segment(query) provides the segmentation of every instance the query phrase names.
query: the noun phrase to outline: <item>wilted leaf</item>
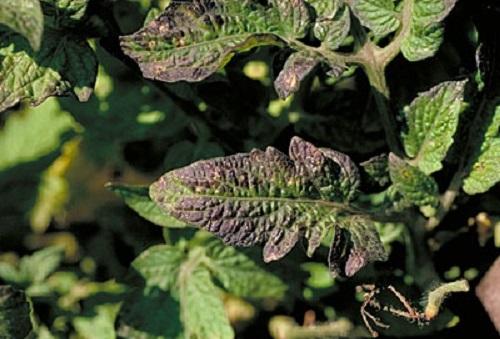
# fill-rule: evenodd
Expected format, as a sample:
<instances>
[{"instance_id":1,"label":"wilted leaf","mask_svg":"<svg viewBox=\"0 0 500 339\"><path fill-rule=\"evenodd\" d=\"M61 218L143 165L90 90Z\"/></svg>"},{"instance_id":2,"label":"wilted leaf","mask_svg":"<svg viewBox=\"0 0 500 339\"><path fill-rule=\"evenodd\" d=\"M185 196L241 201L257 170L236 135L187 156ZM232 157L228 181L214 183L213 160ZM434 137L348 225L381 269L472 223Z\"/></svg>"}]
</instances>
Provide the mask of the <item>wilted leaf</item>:
<instances>
[{"instance_id":1,"label":"wilted leaf","mask_svg":"<svg viewBox=\"0 0 500 339\"><path fill-rule=\"evenodd\" d=\"M354 0L351 6L355 15L360 21L363 26L367 27L377 36L384 36L394 31L399 28L400 22L398 18L399 14L396 9L394 0Z\"/></svg>"},{"instance_id":2,"label":"wilted leaf","mask_svg":"<svg viewBox=\"0 0 500 339\"><path fill-rule=\"evenodd\" d=\"M392 184L391 188L400 195L405 203L420 206L427 206L425 205L435 206L438 202L438 189L437 184L433 178L420 171L418 168L410 165L392 153L389 153L389 168Z\"/></svg>"},{"instance_id":3,"label":"wilted leaf","mask_svg":"<svg viewBox=\"0 0 500 339\"><path fill-rule=\"evenodd\" d=\"M121 37L122 49L138 63L145 77L170 82L182 80L191 81L198 81L206 78L224 66L236 52L245 51L257 46L266 45L282 45L282 39L303 37L309 22L308 11L303 0L286 1L282 0L273 0L265 7L257 1L247 1L231 0L225 1L192 0L180 2L172 2L160 16L145 27L132 35Z\"/></svg>"},{"instance_id":4,"label":"wilted leaf","mask_svg":"<svg viewBox=\"0 0 500 339\"><path fill-rule=\"evenodd\" d=\"M151 198L166 212L183 221L198 226L216 234L228 244L243 246L249 246L265 242L264 253L264 261L276 260L287 254L293 247L302 234L310 241L308 254L312 254L327 230L338 226L343 227L351 224L348 220L353 212L349 204L356 193L359 182L359 174L357 168L347 155L328 149L319 148L295 136L290 143L290 158L270 146L266 151L254 150L247 154L241 154L201 161L166 174L150 187ZM379 259L378 250L370 261ZM366 224L369 229L371 224L367 220Z\"/></svg>"},{"instance_id":5,"label":"wilted leaf","mask_svg":"<svg viewBox=\"0 0 500 339\"><path fill-rule=\"evenodd\" d=\"M478 157L473 165L470 173L464 181L463 190L469 194L474 194L486 192L497 183L500 182L500 106L495 106L492 120L485 134L483 143L482 143Z\"/></svg>"},{"instance_id":6,"label":"wilted leaf","mask_svg":"<svg viewBox=\"0 0 500 339\"><path fill-rule=\"evenodd\" d=\"M224 307L223 303L219 295L220 292L214 284L211 279L209 271L205 268L197 266L191 271L189 267L185 267L179 278L179 292L181 308L181 317L184 327L184 331L187 338L195 338L200 339L204 338L223 339L229 339L234 338L234 333L229 323Z\"/></svg>"},{"instance_id":7,"label":"wilted leaf","mask_svg":"<svg viewBox=\"0 0 500 339\"><path fill-rule=\"evenodd\" d=\"M5 286L0 286L0 337L6 339L15 339L26 338L32 330L32 325L30 316L31 312L31 306L24 292L15 289L10 286Z\"/></svg>"},{"instance_id":8,"label":"wilted leaf","mask_svg":"<svg viewBox=\"0 0 500 339\"><path fill-rule=\"evenodd\" d=\"M138 186L123 185L110 183L106 186L107 188L121 197L127 205L145 219L157 225L165 227L178 228L186 227L186 224L162 212L158 206L153 202L149 196L149 191L148 187Z\"/></svg>"},{"instance_id":9,"label":"wilted leaf","mask_svg":"<svg viewBox=\"0 0 500 339\"><path fill-rule=\"evenodd\" d=\"M218 241L212 241L207 247L207 255L210 259L209 266L213 275L220 281L225 290L237 296L249 298L274 298L278 299L282 298L288 286L275 275L264 270L245 254L236 250L232 247L224 245Z\"/></svg>"},{"instance_id":10,"label":"wilted leaf","mask_svg":"<svg viewBox=\"0 0 500 339\"><path fill-rule=\"evenodd\" d=\"M457 129L460 114L465 106L464 99L464 93L465 81L451 81L442 83L432 88L426 92L420 93L418 97L408 106L404 110L408 127L408 131L403 136L405 150L408 156L414 158L414 162L423 173L430 174L439 170L442 168L442 161L453 142L453 137Z\"/></svg>"},{"instance_id":11,"label":"wilted leaf","mask_svg":"<svg viewBox=\"0 0 500 339\"><path fill-rule=\"evenodd\" d=\"M320 61L317 57L308 55L304 52L295 52L287 60L283 68L280 72L274 83L274 86L280 98L285 99L299 89L301 82L314 68Z\"/></svg>"},{"instance_id":12,"label":"wilted leaf","mask_svg":"<svg viewBox=\"0 0 500 339\"><path fill-rule=\"evenodd\" d=\"M422 1L414 1L413 6L409 34L407 34L402 42L401 51L405 58L410 61L418 61L434 55L437 51L442 43L444 30L442 22L454 7L456 0L424 0Z\"/></svg>"},{"instance_id":13,"label":"wilted leaf","mask_svg":"<svg viewBox=\"0 0 500 339\"><path fill-rule=\"evenodd\" d=\"M132 266L145 280L147 286L154 286L164 290L168 290L174 287L178 277L180 266L185 258L185 256L181 249L173 246L165 245L159 245L151 247L140 254L141 255L133 261Z\"/></svg>"},{"instance_id":14,"label":"wilted leaf","mask_svg":"<svg viewBox=\"0 0 500 339\"><path fill-rule=\"evenodd\" d=\"M93 51L86 41L79 40L74 37L66 35L62 32L46 28L39 52L34 52L24 39L15 34L7 32L0 33L0 112L16 104L22 100L27 99L32 105L38 105L50 96L61 95L72 93L81 101L86 101L91 95L97 72L97 62Z\"/></svg>"},{"instance_id":15,"label":"wilted leaf","mask_svg":"<svg viewBox=\"0 0 500 339\"><path fill-rule=\"evenodd\" d=\"M317 0L319 1L311 1L311 4L315 10L317 16L313 28L314 36L321 41L322 45L333 50L338 48L344 41L348 35L350 28L350 13L349 8L337 0L327 1Z\"/></svg>"},{"instance_id":16,"label":"wilted leaf","mask_svg":"<svg viewBox=\"0 0 500 339\"><path fill-rule=\"evenodd\" d=\"M0 2L0 24L5 25L14 31L22 35L27 39L34 50L38 50L40 46L43 32L43 27L44 19L39 0L4 0Z\"/></svg>"}]
</instances>

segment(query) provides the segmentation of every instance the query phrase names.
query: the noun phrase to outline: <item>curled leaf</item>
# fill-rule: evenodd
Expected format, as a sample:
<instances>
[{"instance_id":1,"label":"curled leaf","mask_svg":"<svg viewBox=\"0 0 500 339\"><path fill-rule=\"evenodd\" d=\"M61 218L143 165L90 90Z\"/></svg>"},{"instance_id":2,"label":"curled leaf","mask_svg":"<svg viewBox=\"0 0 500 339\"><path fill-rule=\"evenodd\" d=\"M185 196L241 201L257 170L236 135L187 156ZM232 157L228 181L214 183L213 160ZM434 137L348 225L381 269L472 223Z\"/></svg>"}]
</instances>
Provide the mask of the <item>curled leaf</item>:
<instances>
[{"instance_id":1,"label":"curled leaf","mask_svg":"<svg viewBox=\"0 0 500 339\"><path fill-rule=\"evenodd\" d=\"M314 68L320 61L314 56L310 56L303 52L298 52L291 55L287 60L283 68L274 82L274 86L280 98L283 100L298 90L301 82Z\"/></svg>"},{"instance_id":2,"label":"curled leaf","mask_svg":"<svg viewBox=\"0 0 500 339\"><path fill-rule=\"evenodd\" d=\"M196 162L189 166L169 172L162 177L150 187L151 198L166 212L180 220L213 232L228 244L242 246L250 246L264 242L265 261L277 260L290 251L302 233L310 242L309 255L313 252L327 229L342 227L347 231L361 234L365 232L359 225L366 225L367 232L373 232L373 238L378 238L369 220L349 204L355 196L359 182L359 174L355 165L345 154L328 149L319 148L295 136L290 143L289 157L270 146L265 151L257 150L246 153ZM380 260L382 248L379 240L375 246L379 251L367 254L362 264L352 266L352 270L336 269L351 275L369 261ZM364 246L363 242L352 241L349 246ZM357 239L358 235L351 234L351 239Z\"/></svg>"}]
</instances>

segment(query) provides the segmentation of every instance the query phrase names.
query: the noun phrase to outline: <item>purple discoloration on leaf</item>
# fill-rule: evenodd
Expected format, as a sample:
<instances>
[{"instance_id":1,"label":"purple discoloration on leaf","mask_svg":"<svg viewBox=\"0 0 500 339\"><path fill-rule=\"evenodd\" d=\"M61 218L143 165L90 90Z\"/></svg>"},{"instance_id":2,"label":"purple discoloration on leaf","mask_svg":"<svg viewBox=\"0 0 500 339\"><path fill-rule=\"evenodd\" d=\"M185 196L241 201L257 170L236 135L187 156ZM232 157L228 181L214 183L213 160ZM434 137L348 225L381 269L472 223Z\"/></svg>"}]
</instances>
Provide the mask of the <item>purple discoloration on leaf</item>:
<instances>
[{"instance_id":1,"label":"purple discoloration on leaf","mask_svg":"<svg viewBox=\"0 0 500 339\"><path fill-rule=\"evenodd\" d=\"M265 242L264 257L265 262L280 259L291 250L302 235L309 239L308 255L312 255L327 230L336 227L346 231L350 239L345 246L355 249L348 259L344 254L338 257L348 265L344 270L343 263L333 270L337 274L353 274L369 261L383 259L383 249L371 222L353 211L349 204L355 195L359 182L359 173L354 163L344 154L328 149L321 149L295 136L290 143L290 157L269 146L265 151L259 150L196 162L188 166L167 173L150 187L151 198L167 213L180 220L207 230L217 235L228 245L249 246Z\"/></svg>"}]
</instances>

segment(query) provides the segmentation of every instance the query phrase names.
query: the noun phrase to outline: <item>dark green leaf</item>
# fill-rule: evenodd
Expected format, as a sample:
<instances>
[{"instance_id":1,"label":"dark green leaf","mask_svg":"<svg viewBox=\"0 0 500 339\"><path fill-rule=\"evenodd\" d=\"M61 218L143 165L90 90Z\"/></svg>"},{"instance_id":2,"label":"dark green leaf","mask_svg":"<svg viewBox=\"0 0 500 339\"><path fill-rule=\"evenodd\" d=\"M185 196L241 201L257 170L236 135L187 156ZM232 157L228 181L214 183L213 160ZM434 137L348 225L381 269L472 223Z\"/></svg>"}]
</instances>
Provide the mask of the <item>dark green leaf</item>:
<instances>
[{"instance_id":1,"label":"dark green leaf","mask_svg":"<svg viewBox=\"0 0 500 339\"><path fill-rule=\"evenodd\" d=\"M383 186L387 185L390 181L389 171L388 164L388 157L385 153L381 155L375 156L364 162L361 165L366 173L367 173L370 180L376 182L378 185Z\"/></svg>"},{"instance_id":2,"label":"dark green leaf","mask_svg":"<svg viewBox=\"0 0 500 339\"><path fill-rule=\"evenodd\" d=\"M15 289L10 286L0 286L0 337L4 339L19 339L26 338L32 330L32 326L30 314L31 314L31 306L24 292Z\"/></svg>"},{"instance_id":3,"label":"dark green leaf","mask_svg":"<svg viewBox=\"0 0 500 339\"><path fill-rule=\"evenodd\" d=\"M279 14L281 30L283 36L291 38L303 38L305 35L310 22L309 12L304 0L270 0L273 6L273 10L276 10Z\"/></svg>"},{"instance_id":4,"label":"dark green leaf","mask_svg":"<svg viewBox=\"0 0 500 339\"><path fill-rule=\"evenodd\" d=\"M121 197L128 206L140 215L140 216L153 223L160 226L174 228L181 228L186 227L186 224L162 212L158 206L153 202L149 196L149 188L144 186L135 186L115 184L110 183L106 187Z\"/></svg>"},{"instance_id":5,"label":"dark green leaf","mask_svg":"<svg viewBox=\"0 0 500 339\"><path fill-rule=\"evenodd\" d=\"M40 46L43 32L43 27L44 19L39 0L4 0L0 2L0 23L5 25L14 31L26 37L34 50L38 50Z\"/></svg>"},{"instance_id":6,"label":"dark green leaf","mask_svg":"<svg viewBox=\"0 0 500 339\"><path fill-rule=\"evenodd\" d=\"M267 148L266 151L254 150L247 154L240 154L197 162L189 166L169 172L152 185L150 191L151 197L166 212L181 220L208 230L216 234L228 244L247 246L265 242L264 253L265 261L277 260L287 254L293 247L302 234L310 241L308 253L312 254L327 230L339 225L349 225L350 221L343 223L341 219L349 219L351 211L349 203L356 194L359 183L359 176L357 168L347 155L328 149L319 148L295 136L290 143L290 158L272 147ZM378 260L378 251L371 260ZM371 227L371 222L367 221L367 227Z\"/></svg>"},{"instance_id":7,"label":"dark green leaf","mask_svg":"<svg viewBox=\"0 0 500 339\"><path fill-rule=\"evenodd\" d=\"M460 114L465 106L464 99L464 93L465 81L451 81L442 83L425 92L419 94L417 98L408 106L404 110L408 126L408 130L403 136L405 150L408 156L415 159L413 161L420 170L426 174L430 174L439 170L442 168L442 162L446 155L449 148L452 144L454 135L457 129Z\"/></svg>"},{"instance_id":8,"label":"dark green leaf","mask_svg":"<svg viewBox=\"0 0 500 339\"><path fill-rule=\"evenodd\" d=\"M391 188L401 196L405 204L421 206L436 206L438 202L438 189L437 184L433 178L420 171L417 167L412 166L392 153L389 153L389 165L390 177L393 184Z\"/></svg>"}]
</instances>

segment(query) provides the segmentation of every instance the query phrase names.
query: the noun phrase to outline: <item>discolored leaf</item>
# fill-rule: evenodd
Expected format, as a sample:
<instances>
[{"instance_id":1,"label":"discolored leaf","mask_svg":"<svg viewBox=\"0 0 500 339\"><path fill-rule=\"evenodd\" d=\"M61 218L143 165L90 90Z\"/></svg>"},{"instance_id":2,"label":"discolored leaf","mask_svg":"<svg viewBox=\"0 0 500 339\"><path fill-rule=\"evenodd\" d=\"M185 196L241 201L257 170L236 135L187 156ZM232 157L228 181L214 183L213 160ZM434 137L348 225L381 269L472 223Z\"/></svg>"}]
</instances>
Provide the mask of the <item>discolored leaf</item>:
<instances>
[{"instance_id":1,"label":"discolored leaf","mask_svg":"<svg viewBox=\"0 0 500 339\"><path fill-rule=\"evenodd\" d=\"M241 154L201 161L180 169L169 172L150 187L150 194L153 200L166 212L181 220L205 229L216 234L228 244L243 246L265 243L264 252L266 261L279 259L292 249L300 234L304 234L311 242L308 253L312 254L326 230L338 226L347 228L351 223L347 220L354 214L361 218L349 205L356 193L359 182L359 173L354 163L344 154L328 149L319 148L295 136L290 143L290 158L272 147L267 148L266 151L254 150L247 154ZM366 227L372 227L367 219Z\"/></svg>"},{"instance_id":2,"label":"discolored leaf","mask_svg":"<svg viewBox=\"0 0 500 339\"><path fill-rule=\"evenodd\" d=\"M411 205L424 206L428 205L433 206L437 205L438 201L438 189L437 184L433 178L420 171L418 168L410 165L404 160L391 153L389 155L389 170L392 183L392 189L399 194L400 194L404 202Z\"/></svg>"},{"instance_id":3,"label":"discolored leaf","mask_svg":"<svg viewBox=\"0 0 500 339\"><path fill-rule=\"evenodd\" d=\"M78 40L73 37L67 36L62 32L46 28L44 33L43 42L38 52L33 52L24 40L15 34L4 32L0 33L0 112L16 104L22 100L27 99L32 105L38 105L50 96L61 95L72 93L81 101L86 101L90 97L95 82L97 71L97 61L93 52L87 42Z\"/></svg>"},{"instance_id":4,"label":"discolored leaf","mask_svg":"<svg viewBox=\"0 0 500 339\"><path fill-rule=\"evenodd\" d=\"M0 2L0 23L8 27L14 31L22 35L27 39L34 50L38 50L40 46L43 32L44 19L39 0L4 0Z\"/></svg>"},{"instance_id":5,"label":"discolored leaf","mask_svg":"<svg viewBox=\"0 0 500 339\"><path fill-rule=\"evenodd\" d=\"M179 292L181 308L181 318L184 326L184 330L186 338L200 338L229 339L234 338L234 333L225 312L223 303L219 295L219 291L212 281L208 269L201 267L196 267L191 271L185 271L180 277Z\"/></svg>"},{"instance_id":6,"label":"discolored leaf","mask_svg":"<svg viewBox=\"0 0 500 339\"><path fill-rule=\"evenodd\" d=\"M342 4L342 2L337 0L327 1L318 0L310 2L316 13L316 19L313 28L314 36L321 41L322 45L333 50L337 49L344 41L348 35L350 28L350 12L348 7Z\"/></svg>"},{"instance_id":7,"label":"discolored leaf","mask_svg":"<svg viewBox=\"0 0 500 339\"><path fill-rule=\"evenodd\" d=\"M243 253L236 250L232 247L223 245L220 241L213 241L206 247L207 255L210 259L210 264L211 272L227 291L237 296L256 299L263 298L272 298L281 299L287 289L287 285L283 281L273 274L264 270L256 264L253 260Z\"/></svg>"},{"instance_id":8,"label":"discolored leaf","mask_svg":"<svg viewBox=\"0 0 500 339\"><path fill-rule=\"evenodd\" d=\"M282 43L278 36L301 35L303 19L293 16L298 13L303 16L302 0L297 3L300 8L290 7L282 8L286 2L280 1L273 2L272 5L281 6L282 11L273 6L267 8L254 1L245 1L231 0L227 1L192 0L171 3L160 16L145 27L132 35L121 37L122 50L138 63L145 77L170 82L182 80L191 81L199 81L209 76L225 65L237 51L243 51L262 45L278 45Z\"/></svg>"},{"instance_id":9,"label":"discolored leaf","mask_svg":"<svg viewBox=\"0 0 500 339\"><path fill-rule=\"evenodd\" d=\"M31 332L33 327L30 315L32 311L31 306L24 292L14 289L13 287L4 285L5 286L0 286L0 337L6 339L13 339L26 338Z\"/></svg>"},{"instance_id":10,"label":"discolored leaf","mask_svg":"<svg viewBox=\"0 0 500 339\"><path fill-rule=\"evenodd\" d=\"M467 177L465 178L463 186L464 191L469 194L474 194L486 192L497 183L500 182L500 106L496 106L493 110L493 116L485 134L484 139L481 145L477 159L472 166L471 170Z\"/></svg>"},{"instance_id":11,"label":"discolored leaf","mask_svg":"<svg viewBox=\"0 0 500 339\"><path fill-rule=\"evenodd\" d=\"M281 30L283 36L293 38L303 38L306 34L310 21L309 12L304 0L270 0L273 6L273 10L277 11L279 14Z\"/></svg>"},{"instance_id":12,"label":"discolored leaf","mask_svg":"<svg viewBox=\"0 0 500 339\"><path fill-rule=\"evenodd\" d=\"M412 14L410 24L409 32L403 39L401 47L401 51L405 58L410 61L419 61L434 55L437 51L442 43L444 30L442 22L454 7L456 0L423 0L421 1L415 1L412 6Z\"/></svg>"},{"instance_id":13,"label":"discolored leaf","mask_svg":"<svg viewBox=\"0 0 500 339\"><path fill-rule=\"evenodd\" d=\"M303 52L296 52L288 58L283 68L274 82L274 86L280 98L285 99L299 89L301 81L310 73L319 62L318 58L309 55Z\"/></svg>"},{"instance_id":14,"label":"discolored leaf","mask_svg":"<svg viewBox=\"0 0 500 339\"><path fill-rule=\"evenodd\" d=\"M378 185L383 186L387 185L390 181L388 165L388 157L385 153L381 155L375 156L366 161L361 164L366 174L368 174L369 180L377 183Z\"/></svg>"},{"instance_id":15,"label":"discolored leaf","mask_svg":"<svg viewBox=\"0 0 500 339\"><path fill-rule=\"evenodd\" d=\"M353 12L360 21L363 26L367 27L377 36L384 36L398 29L400 25L399 17L399 13L397 12L394 0L354 0L351 5Z\"/></svg>"},{"instance_id":16,"label":"discolored leaf","mask_svg":"<svg viewBox=\"0 0 500 339\"><path fill-rule=\"evenodd\" d=\"M149 191L148 187L138 186L123 185L110 183L106 186L107 188L121 197L127 205L145 219L157 225L172 228L181 228L186 227L186 224L162 212L157 205L153 202L149 196Z\"/></svg>"},{"instance_id":17,"label":"discolored leaf","mask_svg":"<svg viewBox=\"0 0 500 339\"><path fill-rule=\"evenodd\" d=\"M465 106L464 99L464 93L465 81L452 81L442 83L419 95L411 104L404 109L408 126L408 130L403 136L404 147L407 155L413 158L416 165L423 173L430 174L439 170L442 168L442 162L446 155L449 148L453 142L453 137L457 129L460 114Z\"/></svg>"}]
</instances>

